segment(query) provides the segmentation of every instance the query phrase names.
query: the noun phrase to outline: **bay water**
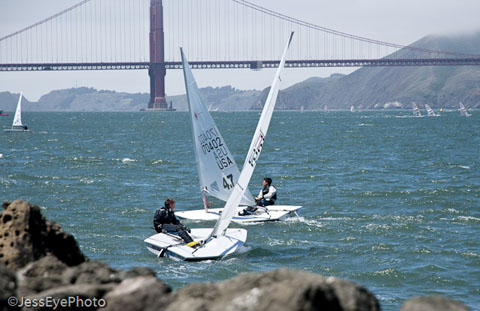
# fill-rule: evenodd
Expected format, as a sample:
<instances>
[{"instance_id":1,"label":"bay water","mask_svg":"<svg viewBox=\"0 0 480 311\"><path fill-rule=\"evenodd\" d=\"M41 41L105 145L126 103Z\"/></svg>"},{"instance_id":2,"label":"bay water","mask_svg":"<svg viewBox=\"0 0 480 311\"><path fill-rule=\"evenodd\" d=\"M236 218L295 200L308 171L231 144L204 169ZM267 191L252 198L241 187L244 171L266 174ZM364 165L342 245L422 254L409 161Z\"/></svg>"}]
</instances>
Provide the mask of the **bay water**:
<instances>
[{"instance_id":1,"label":"bay water","mask_svg":"<svg viewBox=\"0 0 480 311\"><path fill-rule=\"evenodd\" d=\"M177 210L202 208L188 112L104 112L67 113L27 112L22 117L31 132L0 132L0 200L24 199L40 206L44 215L75 236L85 254L92 259L105 261L115 268L128 269L134 266L147 266L156 270L159 278L175 288L196 282L225 280L238 274L287 267L348 279L366 287L377 296L384 310L397 310L405 300L414 296L439 294L462 301L475 310L480 308L480 113L474 112L472 117L461 117L457 111L445 112L439 117L412 118L410 111L326 112L280 112L276 111L249 189L258 194L264 176L271 177L278 190L278 203L303 205L298 217L292 217L282 222L248 225L248 239L241 252L218 261L186 263L156 257L146 250L143 240L153 234L152 221L154 212L167 197L177 200ZM241 169L249 145L259 117L258 112L212 112L213 117ZM188 227L213 227L213 222L185 222ZM0 128L10 128L12 116L0 118ZM224 203L210 197L211 207L222 207Z\"/></svg>"}]
</instances>

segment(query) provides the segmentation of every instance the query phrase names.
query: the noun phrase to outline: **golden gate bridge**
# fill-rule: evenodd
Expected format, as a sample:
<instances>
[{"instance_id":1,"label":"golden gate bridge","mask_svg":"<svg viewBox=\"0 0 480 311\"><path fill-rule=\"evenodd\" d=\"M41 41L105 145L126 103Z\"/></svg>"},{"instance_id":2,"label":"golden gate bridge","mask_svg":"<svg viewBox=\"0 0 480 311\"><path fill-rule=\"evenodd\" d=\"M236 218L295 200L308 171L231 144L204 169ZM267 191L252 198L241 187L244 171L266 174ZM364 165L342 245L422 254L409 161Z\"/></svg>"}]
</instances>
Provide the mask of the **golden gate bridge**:
<instances>
[{"instance_id":1,"label":"golden gate bridge","mask_svg":"<svg viewBox=\"0 0 480 311\"><path fill-rule=\"evenodd\" d=\"M278 54L286 35L292 30L296 32L295 47L292 47L286 67L350 67L373 66L445 66L480 65L480 55L463 53L458 51L442 51L381 41L342 32L297 19L244 0L84 0L47 18L0 38L0 71L26 71L103 70L130 70L147 69L150 77L150 98L148 109L166 109L165 90L165 77L168 69L181 69L179 46L188 51L191 67L201 69L229 69L240 68L258 69L278 66Z\"/></svg>"}]
</instances>

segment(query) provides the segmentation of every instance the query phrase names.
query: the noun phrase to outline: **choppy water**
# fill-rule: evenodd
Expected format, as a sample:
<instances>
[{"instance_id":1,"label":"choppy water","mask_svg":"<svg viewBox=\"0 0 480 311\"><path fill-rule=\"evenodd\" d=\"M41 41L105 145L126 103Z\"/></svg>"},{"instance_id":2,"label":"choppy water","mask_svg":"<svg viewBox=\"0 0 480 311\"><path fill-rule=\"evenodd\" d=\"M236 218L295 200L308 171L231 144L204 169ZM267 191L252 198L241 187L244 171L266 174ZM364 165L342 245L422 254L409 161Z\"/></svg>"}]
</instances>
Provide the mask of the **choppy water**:
<instances>
[{"instance_id":1,"label":"choppy water","mask_svg":"<svg viewBox=\"0 0 480 311\"><path fill-rule=\"evenodd\" d=\"M403 301L415 295L441 294L464 302L472 308L480 308L480 113L468 118L458 116L458 112L448 112L437 118L410 118L410 111L353 113L343 112L316 113L276 112L250 188L256 194L264 176L272 176L282 203L303 205L300 218L292 218L284 222L248 226L248 240L243 252L219 261L196 263L175 262L156 258L146 250L142 240L152 234L151 224L154 211L167 197L176 198L178 210L201 207L191 136L189 115L185 113L25 113L23 118L32 131L27 133L0 133L0 200L22 198L42 206L44 214L76 236L84 252L91 258L105 261L115 267L124 269L140 265L154 268L162 280L175 287L194 282L226 279L239 273L266 270L285 266L348 279L363 285L376 294L385 310L398 310ZM218 113L212 114L238 163L242 163L258 118L258 112ZM0 128L9 127L12 117L0 117ZM188 223L192 227L213 226L213 223ZM212 199L213 206L221 206L221 202Z\"/></svg>"}]
</instances>

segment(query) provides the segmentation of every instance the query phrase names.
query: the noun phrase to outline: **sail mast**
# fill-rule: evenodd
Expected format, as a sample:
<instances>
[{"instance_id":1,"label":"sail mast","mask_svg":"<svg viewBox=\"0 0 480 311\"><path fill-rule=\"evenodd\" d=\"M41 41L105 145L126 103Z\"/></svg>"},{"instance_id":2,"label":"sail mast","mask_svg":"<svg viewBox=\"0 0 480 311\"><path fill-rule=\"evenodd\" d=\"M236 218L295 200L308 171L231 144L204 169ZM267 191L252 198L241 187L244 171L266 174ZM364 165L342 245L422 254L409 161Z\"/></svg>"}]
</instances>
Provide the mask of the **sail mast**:
<instances>
[{"instance_id":1,"label":"sail mast","mask_svg":"<svg viewBox=\"0 0 480 311\"><path fill-rule=\"evenodd\" d=\"M262 149L265 137L267 133L275 105L279 90L279 86L281 81L280 74L285 64L286 55L294 34L292 31L283 53L281 60L265 103L246 158L239 178L226 204L220 217L210 235L206 240L208 242L211 238L216 236L219 234L224 234L230 223L236 211L244 192L248 185L252 176L258 159Z\"/></svg>"}]
</instances>

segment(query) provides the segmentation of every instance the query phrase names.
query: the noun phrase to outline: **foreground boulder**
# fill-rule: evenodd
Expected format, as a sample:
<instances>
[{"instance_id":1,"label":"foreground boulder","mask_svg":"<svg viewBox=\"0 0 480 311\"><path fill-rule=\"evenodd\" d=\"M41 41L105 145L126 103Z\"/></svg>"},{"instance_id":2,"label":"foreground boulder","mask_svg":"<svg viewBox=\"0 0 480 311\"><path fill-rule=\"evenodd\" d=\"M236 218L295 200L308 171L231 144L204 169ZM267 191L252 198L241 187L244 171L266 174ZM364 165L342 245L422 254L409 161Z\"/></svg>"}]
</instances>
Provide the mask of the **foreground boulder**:
<instances>
[{"instance_id":1,"label":"foreground boulder","mask_svg":"<svg viewBox=\"0 0 480 311\"><path fill-rule=\"evenodd\" d=\"M70 234L63 231L59 225L52 221L48 221L41 214L39 207L30 205L29 203L21 200L17 200L13 202L3 202L4 211L0 215L0 259L6 266L15 271L23 267L29 263L51 254L68 266L75 266L87 260L79 248L75 238Z\"/></svg>"},{"instance_id":2,"label":"foreground boulder","mask_svg":"<svg viewBox=\"0 0 480 311\"><path fill-rule=\"evenodd\" d=\"M161 311L166 310L172 299L171 288L160 281L155 277L141 276L137 277L131 278L125 280L121 283L104 297L108 304L104 311L114 311L118 310L127 311L135 311L139 310L146 311Z\"/></svg>"},{"instance_id":3,"label":"foreground boulder","mask_svg":"<svg viewBox=\"0 0 480 311\"><path fill-rule=\"evenodd\" d=\"M192 284L175 292L173 301L166 310L176 311L189 310L194 311L199 310L224 311L222 310L240 311L253 310L257 311L270 310L282 311L319 310L355 310L376 311L381 309L374 295L364 288L348 281L332 277L325 277L315 274L301 271L286 269L281 269L272 271L240 275L229 280L217 283L210 283Z\"/></svg>"},{"instance_id":4,"label":"foreground boulder","mask_svg":"<svg viewBox=\"0 0 480 311\"><path fill-rule=\"evenodd\" d=\"M16 278L14 273L10 270L2 263L0 261L0 311L9 310L8 297L15 296L16 292Z\"/></svg>"},{"instance_id":5,"label":"foreground boulder","mask_svg":"<svg viewBox=\"0 0 480 311\"><path fill-rule=\"evenodd\" d=\"M449 299L442 296L428 296L426 297L415 297L408 300L403 304L400 310L403 311L466 311L471 310L462 303L458 301Z\"/></svg>"}]
</instances>

